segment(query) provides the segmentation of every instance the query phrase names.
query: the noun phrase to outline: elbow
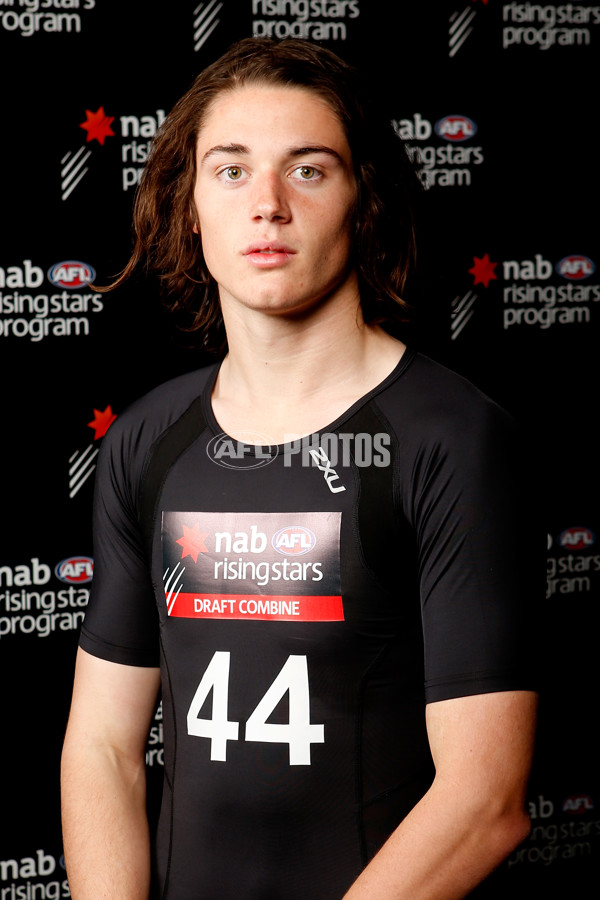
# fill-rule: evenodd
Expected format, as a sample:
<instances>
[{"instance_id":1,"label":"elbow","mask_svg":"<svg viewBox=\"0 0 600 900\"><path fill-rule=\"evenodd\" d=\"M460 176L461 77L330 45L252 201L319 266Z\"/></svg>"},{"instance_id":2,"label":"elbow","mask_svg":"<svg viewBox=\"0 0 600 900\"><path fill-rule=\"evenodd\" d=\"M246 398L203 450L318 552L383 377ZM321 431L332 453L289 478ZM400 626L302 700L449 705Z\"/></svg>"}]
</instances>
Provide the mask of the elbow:
<instances>
[{"instance_id":1,"label":"elbow","mask_svg":"<svg viewBox=\"0 0 600 900\"><path fill-rule=\"evenodd\" d=\"M531 819L524 809L508 811L498 817L490 824L488 833L494 848L494 854L499 864L504 860L529 836L531 828Z\"/></svg>"},{"instance_id":2,"label":"elbow","mask_svg":"<svg viewBox=\"0 0 600 900\"><path fill-rule=\"evenodd\" d=\"M527 839L531 831L531 819L527 812L523 809L517 814L512 817L510 832L509 848L508 852L512 851L520 844Z\"/></svg>"}]
</instances>

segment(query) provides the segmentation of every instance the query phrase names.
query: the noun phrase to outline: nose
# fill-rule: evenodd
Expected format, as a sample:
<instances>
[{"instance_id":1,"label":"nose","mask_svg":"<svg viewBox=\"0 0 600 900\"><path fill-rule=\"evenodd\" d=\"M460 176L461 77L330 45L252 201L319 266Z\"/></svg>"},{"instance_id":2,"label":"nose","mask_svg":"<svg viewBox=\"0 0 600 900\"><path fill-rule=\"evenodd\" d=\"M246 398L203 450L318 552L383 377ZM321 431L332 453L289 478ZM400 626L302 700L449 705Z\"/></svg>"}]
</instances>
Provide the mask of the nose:
<instances>
[{"instance_id":1,"label":"nose","mask_svg":"<svg viewBox=\"0 0 600 900\"><path fill-rule=\"evenodd\" d=\"M268 221L288 221L291 216L291 212L287 195L286 187L277 172L269 171L255 175L252 202L252 217L257 220L264 219Z\"/></svg>"}]
</instances>

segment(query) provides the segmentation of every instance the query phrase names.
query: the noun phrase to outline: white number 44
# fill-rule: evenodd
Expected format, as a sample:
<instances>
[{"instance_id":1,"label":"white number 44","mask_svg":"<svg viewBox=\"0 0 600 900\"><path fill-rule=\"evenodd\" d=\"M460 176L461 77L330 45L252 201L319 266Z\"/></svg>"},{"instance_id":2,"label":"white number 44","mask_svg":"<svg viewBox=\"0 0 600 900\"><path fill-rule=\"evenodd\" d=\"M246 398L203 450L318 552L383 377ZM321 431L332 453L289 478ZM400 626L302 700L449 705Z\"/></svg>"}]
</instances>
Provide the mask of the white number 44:
<instances>
[{"instance_id":1,"label":"white number 44","mask_svg":"<svg viewBox=\"0 0 600 900\"><path fill-rule=\"evenodd\" d=\"M324 743L324 724L310 724L310 696L308 676L307 659L305 655L291 655L246 722L245 741L289 744L289 765L311 765L311 743ZM239 722L228 720L228 705L230 652L217 651L213 656L196 690L187 714L187 724L188 734L209 739L211 743L211 761L226 761L227 740L239 740ZM274 724L266 721L284 696L289 691L289 722L284 724ZM212 689L212 715L210 719L200 718L199 714Z\"/></svg>"}]
</instances>

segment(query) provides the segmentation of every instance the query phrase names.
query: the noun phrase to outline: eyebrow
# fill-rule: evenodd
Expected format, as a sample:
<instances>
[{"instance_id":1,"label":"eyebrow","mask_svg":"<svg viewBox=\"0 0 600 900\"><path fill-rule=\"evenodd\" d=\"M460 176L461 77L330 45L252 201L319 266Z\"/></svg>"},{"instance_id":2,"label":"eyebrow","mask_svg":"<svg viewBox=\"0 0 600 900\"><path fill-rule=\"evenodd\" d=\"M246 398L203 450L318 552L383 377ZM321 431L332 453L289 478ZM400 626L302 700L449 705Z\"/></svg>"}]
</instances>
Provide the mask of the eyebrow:
<instances>
[{"instance_id":1,"label":"eyebrow","mask_svg":"<svg viewBox=\"0 0 600 900\"><path fill-rule=\"evenodd\" d=\"M250 152L248 147L244 146L244 145L232 143L227 145L216 145L207 151L202 158L202 163L209 158L214 155L222 153L227 154L247 154Z\"/></svg>"},{"instance_id":2,"label":"eyebrow","mask_svg":"<svg viewBox=\"0 0 600 900\"><path fill-rule=\"evenodd\" d=\"M331 148L324 145L313 145L315 146L310 146L295 148L290 148L289 153L290 156L300 156L315 153L315 154L322 153L329 155L342 162L342 158L338 152Z\"/></svg>"},{"instance_id":3,"label":"eyebrow","mask_svg":"<svg viewBox=\"0 0 600 900\"><path fill-rule=\"evenodd\" d=\"M342 158L338 152L328 146L322 145L311 145L302 147L292 147L288 149L287 154L291 157L296 157L311 154L327 154L341 162ZM203 163L212 156L219 154L248 155L251 149L244 145L233 143L225 145L217 145L208 150L203 156L201 163Z\"/></svg>"}]
</instances>

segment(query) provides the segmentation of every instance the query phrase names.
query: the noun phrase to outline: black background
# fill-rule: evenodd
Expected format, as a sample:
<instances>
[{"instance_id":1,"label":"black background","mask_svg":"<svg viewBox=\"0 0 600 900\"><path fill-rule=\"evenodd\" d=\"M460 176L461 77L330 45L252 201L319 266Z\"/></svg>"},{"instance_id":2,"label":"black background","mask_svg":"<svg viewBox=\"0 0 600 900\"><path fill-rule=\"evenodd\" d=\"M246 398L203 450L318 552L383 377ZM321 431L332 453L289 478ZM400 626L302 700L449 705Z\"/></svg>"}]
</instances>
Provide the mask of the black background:
<instances>
[{"instance_id":1,"label":"black background","mask_svg":"<svg viewBox=\"0 0 600 900\"><path fill-rule=\"evenodd\" d=\"M469 377L518 417L533 436L535 449L523 462L543 483L542 511L554 560L589 561L588 579L551 595L542 606L537 645L551 661L542 702L538 749L529 793L534 829L518 861L503 866L486 895L528 897L550 886L559 894L582 898L599 875L600 795L595 746L598 574L594 572L596 544L574 551L560 545L559 536L571 527L598 533L597 351L600 310L591 300L586 322L503 327L503 262L542 259L555 263L577 253L599 263L595 106L600 25L588 25L588 43L542 49L533 42L541 22L523 23L525 43L504 49L501 38L509 4L491 0L421 3L357 0L358 18L318 19L345 23L346 37L328 45L370 74L392 119L437 121L448 115L466 115L477 125L477 134L463 145L482 147L483 163L469 166L470 184L431 187L422 197L420 269L411 291L417 318L402 337ZM97 0L92 10L40 7L38 14L78 13L81 30L43 31L56 20L38 18L38 30L28 37L13 26L29 7L0 3L2 233L0 269L21 266L26 259L45 273L61 260L82 260L94 267L101 284L121 269L129 257L132 192L121 189L122 147L120 116L166 113L199 71L234 40L252 33L253 19L293 23L294 14L252 17L252 0L151 5L140 1ZM117 416L135 397L169 377L204 363L198 352L187 350L160 308L155 284L140 278L103 298L104 311L89 316L89 334L40 340L0 333L2 377L2 536L0 567L30 566L32 557L50 567L74 555L91 555L90 513L93 477L70 499L69 458L95 442L88 422L110 405ZM58 860L61 854L58 773L77 639L76 631L58 631L44 638L18 631L0 638L3 720L3 835L0 860L26 860L40 849ZM67 199L61 199L61 158L84 147L91 152L87 173ZM80 124L101 106L114 120L104 144L88 141ZM470 291L476 295L473 316L459 334L452 333L452 302ZM471 31L454 56L449 51L449 28L453 14L474 14ZM194 51L194 18L213 6L219 24L204 44ZM469 269L487 253L497 265L489 286L474 285ZM24 870L21 878L0 880L0 888L45 880ZM554 269L548 280L531 279L532 286L567 285ZM46 276L41 287L17 289L23 294L56 291ZM53 573L50 583L27 591L64 589ZM572 797L581 797L578 814L563 806ZM447 146L434 132L422 145ZM161 778L155 765L150 773L152 790ZM573 10L600 9L588 3L572 3ZM581 284L599 284L598 271ZM49 880L65 878L59 866ZM541 3L538 9L567 6ZM0 575L0 594L8 588Z\"/></svg>"}]
</instances>

